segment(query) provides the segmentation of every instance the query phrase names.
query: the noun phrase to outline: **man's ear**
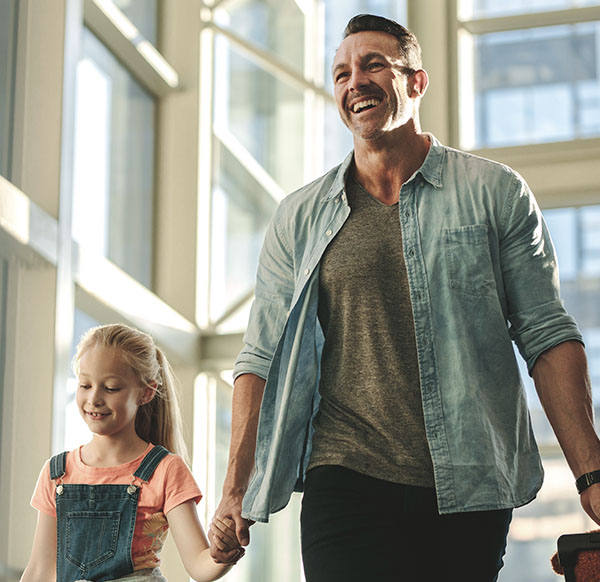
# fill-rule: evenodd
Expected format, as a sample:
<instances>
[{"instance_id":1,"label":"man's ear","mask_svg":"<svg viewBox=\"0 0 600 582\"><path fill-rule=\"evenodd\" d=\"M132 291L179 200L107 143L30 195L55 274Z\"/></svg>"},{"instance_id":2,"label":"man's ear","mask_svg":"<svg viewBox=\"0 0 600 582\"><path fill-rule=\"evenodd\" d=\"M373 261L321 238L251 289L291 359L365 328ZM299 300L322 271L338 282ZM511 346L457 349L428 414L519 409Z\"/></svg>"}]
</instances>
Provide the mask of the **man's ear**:
<instances>
[{"instance_id":1,"label":"man's ear","mask_svg":"<svg viewBox=\"0 0 600 582\"><path fill-rule=\"evenodd\" d=\"M428 75L426 71L420 68L411 75L410 84L411 90L410 97L414 98L421 97L425 94L429 83Z\"/></svg>"}]
</instances>

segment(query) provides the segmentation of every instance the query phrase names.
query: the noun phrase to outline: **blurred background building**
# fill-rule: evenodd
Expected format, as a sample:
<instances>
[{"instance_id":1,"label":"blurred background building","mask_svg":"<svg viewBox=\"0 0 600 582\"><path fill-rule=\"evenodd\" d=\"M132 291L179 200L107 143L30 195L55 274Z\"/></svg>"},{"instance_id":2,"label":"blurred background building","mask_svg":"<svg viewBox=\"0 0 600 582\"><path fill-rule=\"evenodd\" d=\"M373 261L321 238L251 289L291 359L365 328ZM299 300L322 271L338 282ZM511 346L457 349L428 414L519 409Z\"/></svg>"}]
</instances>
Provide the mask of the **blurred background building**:
<instances>
[{"instance_id":1,"label":"blurred background building","mask_svg":"<svg viewBox=\"0 0 600 582\"><path fill-rule=\"evenodd\" d=\"M184 418L195 474L206 496L199 507L206 524L218 501L227 460L232 368L247 318L262 235L281 197L340 162L351 148L350 135L338 119L328 71L346 21L357 12L371 12L396 19L413 30L420 39L431 85L422 105L422 126L444 142L509 164L526 178L542 206L558 251L565 304L581 326L587 344L596 408L600 395L600 0L174 0L0 0L0 541L0 580L16 580L28 558L37 515L28 504L43 460L90 437L74 405L75 380L69 368L77 338L91 325L124 320L149 332L166 349L181 382ZM502 582L553 582L549 561L559 535L592 527L580 509L573 482L529 380L524 372L533 421L544 459L547 479L537 501L515 512ZM267 526L253 525L251 551L225 579L234 582L302 581L299 545L299 496ZM171 581L187 579L171 544L164 550L164 570Z\"/></svg>"}]
</instances>

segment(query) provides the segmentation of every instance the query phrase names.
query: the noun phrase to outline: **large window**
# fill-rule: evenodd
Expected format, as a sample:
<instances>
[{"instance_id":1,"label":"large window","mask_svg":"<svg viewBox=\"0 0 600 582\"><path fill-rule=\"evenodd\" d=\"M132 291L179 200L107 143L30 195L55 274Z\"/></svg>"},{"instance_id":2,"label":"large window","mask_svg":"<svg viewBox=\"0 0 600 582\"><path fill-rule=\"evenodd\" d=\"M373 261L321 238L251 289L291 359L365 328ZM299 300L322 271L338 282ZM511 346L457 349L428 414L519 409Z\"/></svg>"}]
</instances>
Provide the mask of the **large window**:
<instances>
[{"instance_id":1,"label":"large window","mask_svg":"<svg viewBox=\"0 0 600 582\"><path fill-rule=\"evenodd\" d=\"M570 2L486 2L476 3L474 11L465 11L469 17L464 21L459 54L461 133L461 145L467 148L497 147L570 140L600 136L600 9L597 2L587 2L590 6L580 11L556 10L569 7ZM523 28L522 18L512 12L528 12L528 28ZM512 15L499 18L506 11Z\"/></svg>"},{"instance_id":2,"label":"large window","mask_svg":"<svg viewBox=\"0 0 600 582\"><path fill-rule=\"evenodd\" d=\"M81 56L77 71L77 90L74 174L73 235L80 245L108 258L149 288L152 282L152 230L153 226L155 110L154 98L144 90L132 75L88 28L83 29Z\"/></svg>"},{"instance_id":3,"label":"large window","mask_svg":"<svg viewBox=\"0 0 600 582\"><path fill-rule=\"evenodd\" d=\"M0 93L1 97L0 102L0 174L6 177L10 177L11 152L12 148L14 93L14 83L18 4L17 0L4 0L0 5Z\"/></svg>"},{"instance_id":4,"label":"large window","mask_svg":"<svg viewBox=\"0 0 600 582\"><path fill-rule=\"evenodd\" d=\"M475 147L489 147L564 140L600 135L600 25L596 23L583 23L578 25L570 25L529 29L487 34L476 37L474 45L475 59Z\"/></svg>"}]
</instances>

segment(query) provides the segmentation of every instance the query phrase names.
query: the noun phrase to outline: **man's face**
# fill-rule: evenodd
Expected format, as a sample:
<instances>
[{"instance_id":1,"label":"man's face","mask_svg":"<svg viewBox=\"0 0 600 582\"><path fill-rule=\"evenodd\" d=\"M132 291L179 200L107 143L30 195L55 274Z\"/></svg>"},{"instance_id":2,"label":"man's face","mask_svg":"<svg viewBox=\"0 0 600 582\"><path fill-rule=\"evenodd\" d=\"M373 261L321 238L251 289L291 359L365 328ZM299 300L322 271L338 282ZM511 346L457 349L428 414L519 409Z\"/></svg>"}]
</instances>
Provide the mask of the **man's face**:
<instances>
[{"instance_id":1,"label":"man's face","mask_svg":"<svg viewBox=\"0 0 600 582\"><path fill-rule=\"evenodd\" d=\"M333 65L334 94L341 118L356 138L368 140L375 139L405 124L414 114L414 103L407 91L407 80L410 72L400 59L397 39L390 34L376 31L365 31L349 35L344 39L337 51Z\"/></svg>"}]
</instances>

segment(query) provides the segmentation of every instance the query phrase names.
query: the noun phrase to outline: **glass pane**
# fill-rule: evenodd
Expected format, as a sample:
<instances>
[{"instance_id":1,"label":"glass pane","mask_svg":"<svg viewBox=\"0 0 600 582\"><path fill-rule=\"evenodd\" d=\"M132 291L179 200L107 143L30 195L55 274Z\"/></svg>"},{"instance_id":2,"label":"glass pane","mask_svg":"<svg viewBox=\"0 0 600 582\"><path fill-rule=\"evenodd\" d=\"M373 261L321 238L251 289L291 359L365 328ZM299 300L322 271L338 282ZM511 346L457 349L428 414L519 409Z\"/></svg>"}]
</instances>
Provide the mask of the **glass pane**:
<instances>
[{"instance_id":1,"label":"glass pane","mask_svg":"<svg viewBox=\"0 0 600 582\"><path fill-rule=\"evenodd\" d=\"M0 93L1 97L0 102L0 174L10 179L10 171L13 129L14 85L18 5L17 0L5 0L0 3Z\"/></svg>"},{"instance_id":2,"label":"glass pane","mask_svg":"<svg viewBox=\"0 0 600 582\"><path fill-rule=\"evenodd\" d=\"M155 102L106 48L88 29L84 29L82 54L77 71L77 91L74 168L73 236L82 245L107 257L146 286L151 287L152 265L152 240L154 176Z\"/></svg>"},{"instance_id":3,"label":"glass pane","mask_svg":"<svg viewBox=\"0 0 600 582\"><path fill-rule=\"evenodd\" d=\"M336 0L325 0L325 28L324 65L326 86L333 93L333 85L330 72L335 53L342 39L342 34L347 23L354 15L365 13L376 14L393 20L407 27L406 0L347 0L343 2Z\"/></svg>"},{"instance_id":4,"label":"glass pane","mask_svg":"<svg viewBox=\"0 0 600 582\"><path fill-rule=\"evenodd\" d=\"M135 26L143 37L155 46L157 45L157 14L158 0L111 0L114 5L116 5Z\"/></svg>"},{"instance_id":5,"label":"glass pane","mask_svg":"<svg viewBox=\"0 0 600 582\"><path fill-rule=\"evenodd\" d=\"M305 17L296 0L234 0L225 4L224 10L219 10L216 17L218 23L230 29L239 36L259 47L275 54L277 58L299 72L304 74Z\"/></svg>"},{"instance_id":6,"label":"glass pane","mask_svg":"<svg viewBox=\"0 0 600 582\"><path fill-rule=\"evenodd\" d=\"M276 202L240 163L223 144L216 140L215 157L216 163L212 202L211 283L211 319L216 320L232 305L245 300L253 291L260 250L267 225L276 207Z\"/></svg>"},{"instance_id":7,"label":"glass pane","mask_svg":"<svg viewBox=\"0 0 600 582\"><path fill-rule=\"evenodd\" d=\"M502 16L513 14L530 13L543 11L562 10L577 7L596 5L600 4L599 0L462 0L460 8L461 17L466 19L471 18L480 18Z\"/></svg>"},{"instance_id":8,"label":"glass pane","mask_svg":"<svg viewBox=\"0 0 600 582\"><path fill-rule=\"evenodd\" d=\"M224 37L218 37L216 50L215 105L215 129L228 131L278 184L287 193L301 186L304 180L304 95L259 67L240 53Z\"/></svg>"},{"instance_id":9,"label":"glass pane","mask_svg":"<svg viewBox=\"0 0 600 582\"><path fill-rule=\"evenodd\" d=\"M600 42L600 23L594 22L568 26L560 26L512 31L482 35L474 38L474 59L473 84L475 92L474 109L474 147L493 147L564 140L600 135L600 75L598 46ZM471 123L467 118L462 127L468 127Z\"/></svg>"},{"instance_id":10,"label":"glass pane","mask_svg":"<svg viewBox=\"0 0 600 582\"><path fill-rule=\"evenodd\" d=\"M574 490L573 476L564 459L557 449L557 442L539 402L533 383L522 364L522 376L525 381L535 436L543 451L553 447L557 452L542 455L546 474L543 488L534 502L516 510L511 527L505 568L501 571L500 582L554 581L557 577L551 570L548 563L549 558L555 551L557 538L564 533L580 533L594 527L582 510ZM600 206L546 210L544 215L555 244L560 267L561 289L566 308L579 324L585 340L592 384L597 426L600 408L600 343L600 265L598 261L600 238Z\"/></svg>"}]
</instances>

